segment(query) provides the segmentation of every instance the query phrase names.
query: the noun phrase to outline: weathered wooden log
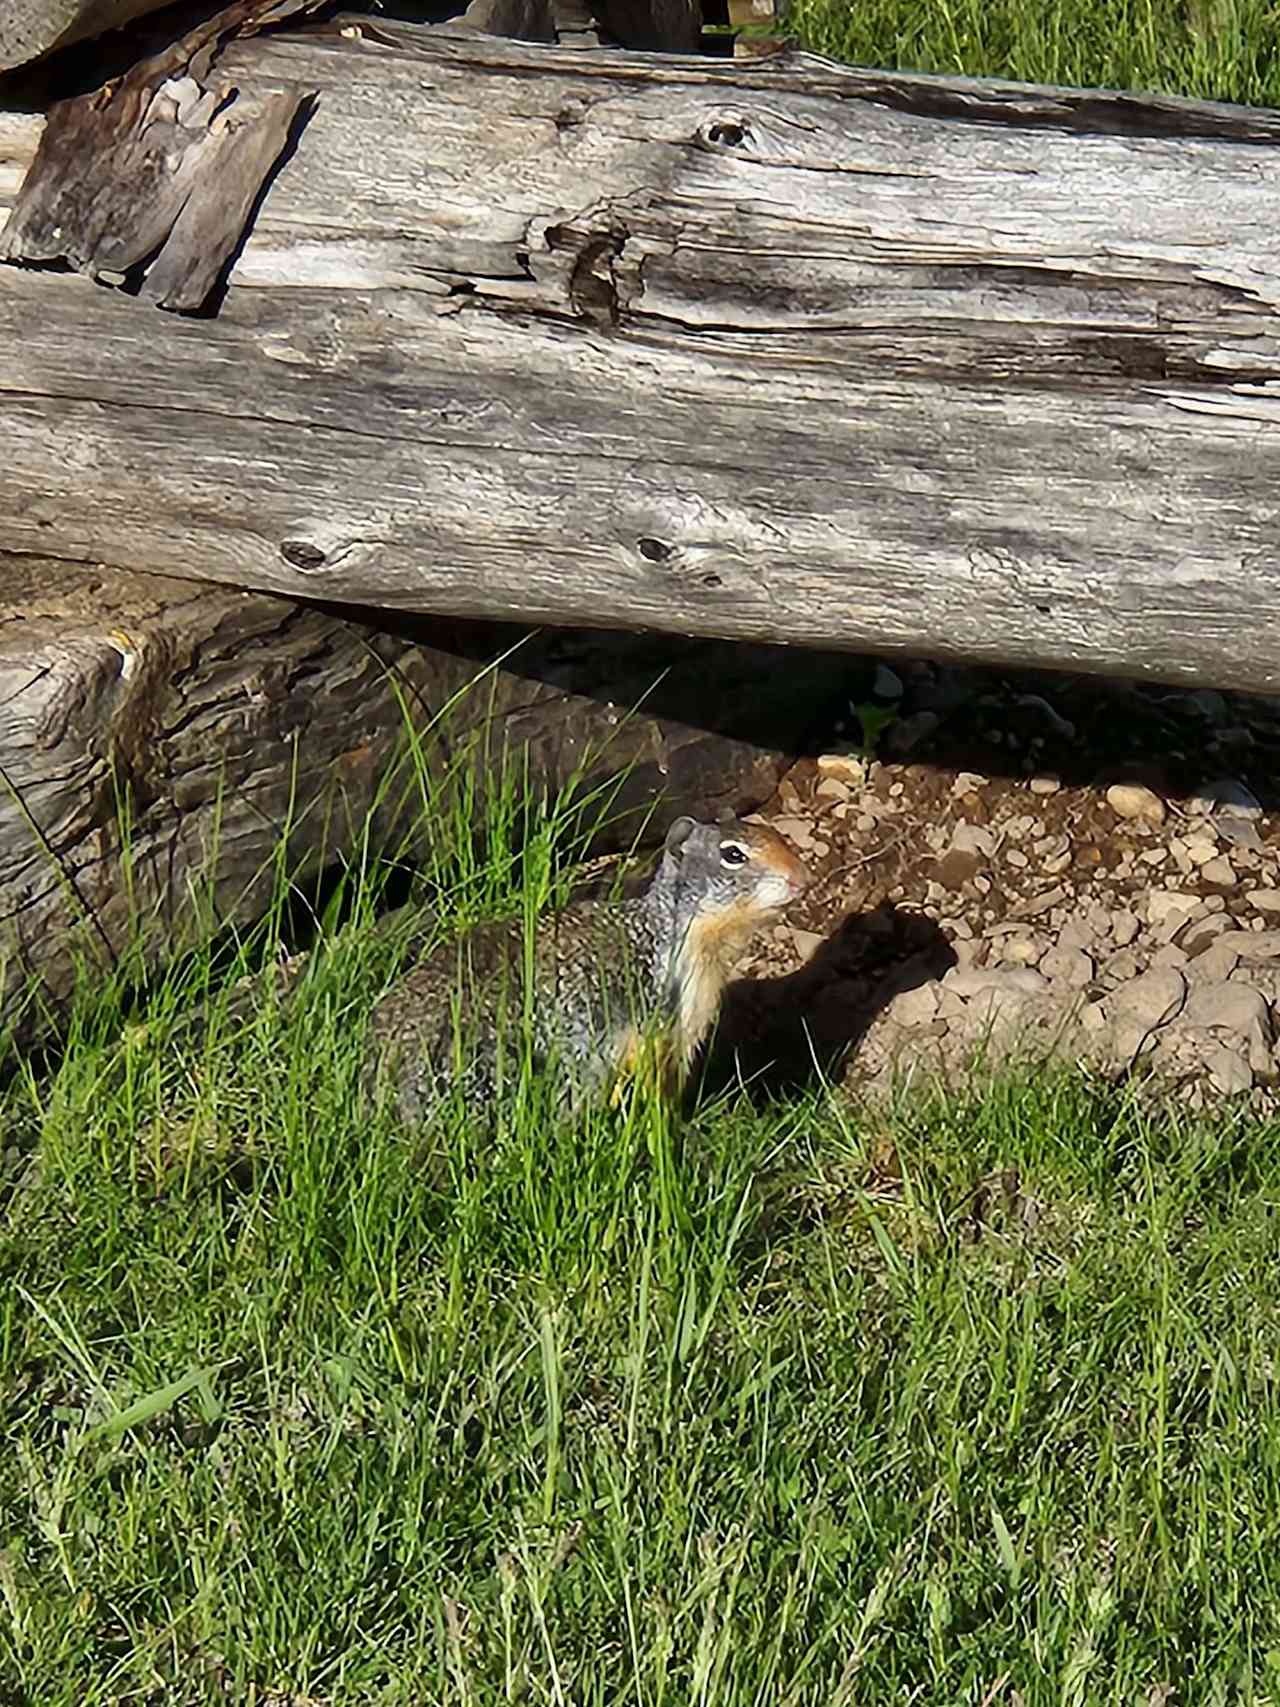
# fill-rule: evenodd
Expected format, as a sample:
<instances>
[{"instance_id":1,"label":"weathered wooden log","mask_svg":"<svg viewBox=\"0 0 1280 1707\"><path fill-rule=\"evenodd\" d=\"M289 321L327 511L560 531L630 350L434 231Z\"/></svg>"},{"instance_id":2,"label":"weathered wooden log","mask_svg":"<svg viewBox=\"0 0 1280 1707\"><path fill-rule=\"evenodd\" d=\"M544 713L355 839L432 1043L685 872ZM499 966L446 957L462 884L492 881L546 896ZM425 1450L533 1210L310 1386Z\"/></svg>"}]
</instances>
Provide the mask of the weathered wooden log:
<instances>
[{"instance_id":1,"label":"weathered wooden log","mask_svg":"<svg viewBox=\"0 0 1280 1707\"><path fill-rule=\"evenodd\" d=\"M369 819L374 852L418 851L433 827L420 821L421 793L412 771L395 766L411 719L437 788L466 775L479 792L514 764L534 794L579 781L579 798L603 790L582 817L599 851L625 845L643 829L658 836L679 811L740 810L770 794L785 757L843 668L831 659L803 703L769 651L591 633L535 635L455 622L392 622L207 585L29 559L0 559L0 1016L29 1025L68 996L78 961L109 962L138 936L151 959L219 921L248 921L260 914L277 879L281 839L287 871L302 880L353 852Z\"/></svg>"},{"instance_id":2,"label":"weathered wooden log","mask_svg":"<svg viewBox=\"0 0 1280 1707\"><path fill-rule=\"evenodd\" d=\"M70 43L120 27L134 19L165 4L167 0L7 0L0 12L0 71L25 64Z\"/></svg>"},{"instance_id":3,"label":"weathered wooden log","mask_svg":"<svg viewBox=\"0 0 1280 1707\"><path fill-rule=\"evenodd\" d=\"M35 62L61 49L105 35L172 4L174 0L6 0L0 11L0 73ZM620 45L664 52L695 52L701 33L701 0L594 0L594 11ZM434 23L529 41L553 42L558 34L557 0L421 0L420 14ZM248 0L267 24L288 15L291 0Z\"/></svg>"},{"instance_id":4,"label":"weathered wooden log","mask_svg":"<svg viewBox=\"0 0 1280 1707\"><path fill-rule=\"evenodd\" d=\"M187 322L72 277L0 267L0 546L375 605L916 653L1274 690L1280 682L1280 577L1273 571L1280 471L1280 115L1164 100L860 72L789 54L757 63L574 52L378 25L378 40L280 35L231 46L218 64L247 93L316 88L321 98L266 197L216 318ZM118 229L140 216L133 185L103 188ZM15 117L6 135L31 160L35 128Z\"/></svg>"},{"instance_id":5,"label":"weathered wooden log","mask_svg":"<svg viewBox=\"0 0 1280 1707\"><path fill-rule=\"evenodd\" d=\"M0 72L28 64L68 46L117 31L165 7L173 5L173 0L6 0L0 12ZM314 10L328 0L232 0L226 12L235 15L233 30L266 28L304 10ZM160 26L157 33L162 40L170 33Z\"/></svg>"}]
</instances>

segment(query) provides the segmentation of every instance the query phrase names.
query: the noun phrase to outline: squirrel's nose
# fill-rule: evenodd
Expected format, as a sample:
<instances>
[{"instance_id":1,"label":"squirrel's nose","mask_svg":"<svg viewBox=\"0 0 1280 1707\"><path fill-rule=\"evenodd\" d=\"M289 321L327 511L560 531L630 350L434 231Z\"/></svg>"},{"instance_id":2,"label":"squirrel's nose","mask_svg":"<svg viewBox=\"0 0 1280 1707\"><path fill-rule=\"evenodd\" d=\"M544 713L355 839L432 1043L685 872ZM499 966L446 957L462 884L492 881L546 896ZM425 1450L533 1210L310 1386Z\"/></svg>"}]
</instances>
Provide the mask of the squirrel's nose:
<instances>
[{"instance_id":1,"label":"squirrel's nose","mask_svg":"<svg viewBox=\"0 0 1280 1707\"><path fill-rule=\"evenodd\" d=\"M814 873L799 860L795 859L792 868L788 875L790 887L793 897L797 897L809 889L815 880Z\"/></svg>"}]
</instances>

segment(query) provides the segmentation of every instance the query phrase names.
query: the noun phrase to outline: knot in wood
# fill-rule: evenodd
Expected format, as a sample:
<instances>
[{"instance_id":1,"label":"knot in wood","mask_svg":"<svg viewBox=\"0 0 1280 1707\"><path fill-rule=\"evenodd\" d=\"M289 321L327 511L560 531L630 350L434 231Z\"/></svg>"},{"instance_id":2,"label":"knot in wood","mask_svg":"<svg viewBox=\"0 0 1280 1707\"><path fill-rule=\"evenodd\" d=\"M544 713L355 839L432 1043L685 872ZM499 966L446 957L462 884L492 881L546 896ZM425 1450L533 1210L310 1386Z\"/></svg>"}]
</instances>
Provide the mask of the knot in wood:
<instances>
[{"instance_id":1,"label":"knot in wood","mask_svg":"<svg viewBox=\"0 0 1280 1707\"><path fill-rule=\"evenodd\" d=\"M705 121L699 128L697 139L705 146L723 150L732 150L742 148L752 140L752 132L745 118L736 114L722 114Z\"/></svg>"},{"instance_id":2,"label":"knot in wood","mask_svg":"<svg viewBox=\"0 0 1280 1707\"><path fill-rule=\"evenodd\" d=\"M316 572L326 564L326 553L318 547L306 541L293 539L282 541L280 548L280 555L287 563L303 572Z\"/></svg>"}]
</instances>

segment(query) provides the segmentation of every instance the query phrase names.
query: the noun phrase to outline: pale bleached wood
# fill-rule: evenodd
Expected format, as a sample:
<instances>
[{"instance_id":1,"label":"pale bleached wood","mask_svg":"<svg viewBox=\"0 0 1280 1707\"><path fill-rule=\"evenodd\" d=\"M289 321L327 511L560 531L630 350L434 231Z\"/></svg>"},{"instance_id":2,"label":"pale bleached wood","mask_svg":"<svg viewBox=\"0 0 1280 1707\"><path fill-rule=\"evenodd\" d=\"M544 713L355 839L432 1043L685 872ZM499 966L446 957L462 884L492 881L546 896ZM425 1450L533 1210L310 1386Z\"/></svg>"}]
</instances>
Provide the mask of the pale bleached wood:
<instances>
[{"instance_id":1,"label":"pale bleached wood","mask_svg":"<svg viewBox=\"0 0 1280 1707\"><path fill-rule=\"evenodd\" d=\"M791 54L756 65L536 48L377 25L378 39L276 37L231 47L221 63L245 91L318 88L316 111L267 197L217 320L183 323L74 279L0 269L0 344L15 352L0 374L0 545L360 603L1056 666L1266 689L1280 685L1280 591L1273 565L1280 473L1280 116L1186 103L857 72Z\"/></svg>"},{"instance_id":2,"label":"pale bleached wood","mask_svg":"<svg viewBox=\"0 0 1280 1707\"><path fill-rule=\"evenodd\" d=\"M0 555L0 1022L21 1018L28 1033L67 999L79 961L108 966L136 937L147 965L220 923L252 921L270 898L281 858L299 880L356 852L417 854L439 828L423 811L413 769L395 768L410 723L438 789L446 773L471 780L480 824L483 792L513 766L529 799L576 782L597 851L660 835L676 814L743 810L764 800L840 673L835 659L821 661L804 700L788 690L769 651L588 633L523 636L517 631L449 622L379 624L374 613L345 613L205 584Z\"/></svg>"},{"instance_id":3,"label":"pale bleached wood","mask_svg":"<svg viewBox=\"0 0 1280 1707\"><path fill-rule=\"evenodd\" d=\"M167 0L6 0L0 11L0 71L20 66L60 47L122 26L164 4Z\"/></svg>"}]
</instances>

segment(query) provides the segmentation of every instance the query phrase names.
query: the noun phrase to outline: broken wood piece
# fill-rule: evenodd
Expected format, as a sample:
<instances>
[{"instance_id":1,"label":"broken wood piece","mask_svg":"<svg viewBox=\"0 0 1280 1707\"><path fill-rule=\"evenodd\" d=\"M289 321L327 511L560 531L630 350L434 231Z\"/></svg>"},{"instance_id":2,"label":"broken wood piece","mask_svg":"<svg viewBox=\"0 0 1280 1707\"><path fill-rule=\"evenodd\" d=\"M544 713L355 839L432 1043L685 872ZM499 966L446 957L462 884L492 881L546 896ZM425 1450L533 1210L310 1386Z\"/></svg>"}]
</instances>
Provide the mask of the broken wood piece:
<instances>
[{"instance_id":1,"label":"broken wood piece","mask_svg":"<svg viewBox=\"0 0 1280 1707\"><path fill-rule=\"evenodd\" d=\"M100 280L129 283L140 274L142 293L163 308L202 309L241 238L265 182L312 95L295 87L245 94L214 68L224 42L292 15L315 10L322 0L238 0L215 18L95 92L61 102L52 108L34 161L0 237L0 260L47 263L62 260Z\"/></svg>"}]
</instances>

